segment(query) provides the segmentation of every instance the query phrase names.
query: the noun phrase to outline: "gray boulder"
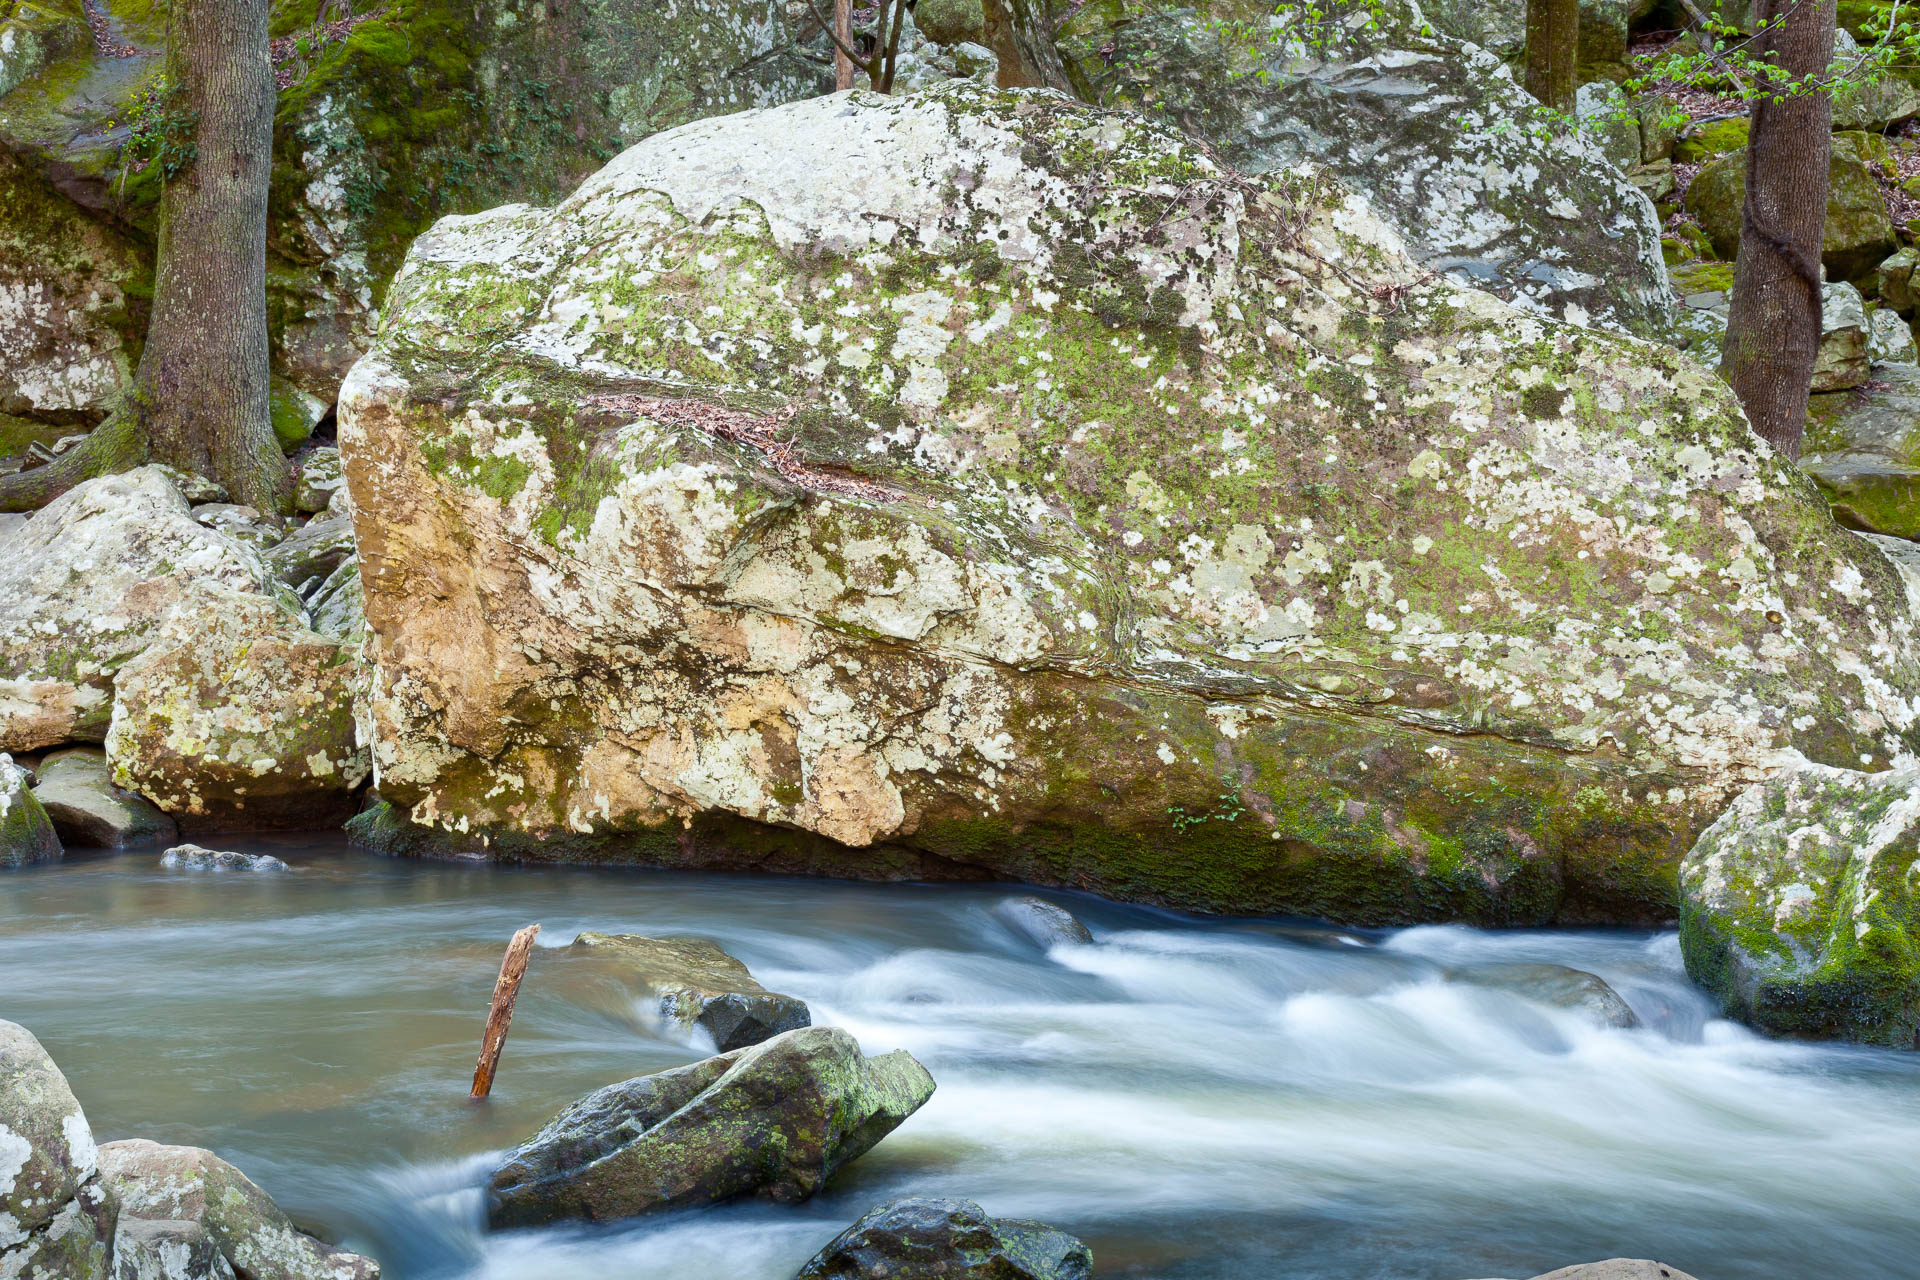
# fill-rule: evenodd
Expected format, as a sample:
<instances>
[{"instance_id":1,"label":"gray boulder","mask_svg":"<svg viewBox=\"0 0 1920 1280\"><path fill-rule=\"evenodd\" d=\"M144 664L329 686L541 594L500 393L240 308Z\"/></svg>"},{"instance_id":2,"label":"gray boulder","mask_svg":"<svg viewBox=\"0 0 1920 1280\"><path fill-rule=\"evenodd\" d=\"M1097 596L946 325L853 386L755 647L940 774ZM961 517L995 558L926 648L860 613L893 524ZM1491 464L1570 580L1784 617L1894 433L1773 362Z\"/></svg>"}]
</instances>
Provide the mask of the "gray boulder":
<instances>
[{"instance_id":1,"label":"gray boulder","mask_svg":"<svg viewBox=\"0 0 1920 1280\"><path fill-rule=\"evenodd\" d=\"M121 1222L113 1237L112 1280L234 1280L235 1274L214 1236L202 1224L192 1221L131 1219Z\"/></svg>"},{"instance_id":2,"label":"gray boulder","mask_svg":"<svg viewBox=\"0 0 1920 1280\"><path fill-rule=\"evenodd\" d=\"M294 504L300 512L317 513L327 509L334 495L344 484L339 449L330 446L315 449L305 455L300 463L294 494Z\"/></svg>"},{"instance_id":3,"label":"gray boulder","mask_svg":"<svg viewBox=\"0 0 1920 1280\"><path fill-rule=\"evenodd\" d=\"M1584 1012L1600 1025L1622 1029L1641 1026L1640 1019L1612 987L1595 974L1551 963L1515 963L1477 966L1452 975L1465 983L1506 990L1549 1005Z\"/></svg>"},{"instance_id":4,"label":"gray boulder","mask_svg":"<svg viewBox=\"0 0 1920 1280\"><path fill-rule=\"evenodd\" d=\"M1894 309L1882 306L1868 315L1869 352L1871 363L1875 366L1920 364L1920 356L1910 324Z\"/></svg>"},{"instance_id":5,"label":"gray boulder","mask_svg":"<svg viewBox=\"0 0 1920 1280\"><path fill-rule=\"evenodd\" d=\"M910 1197L878 1205L824 1248L800 1270L795 1280L918 1280L937 1276L945 1280L1089 1280L1092 1267L1092 1251L1079 1239L1035 1221L989 1218L977 1203L960 1199Z\"/></svg>"},{"instance_id":6,"label":"gray boulder","mask_svg":"<svg viewBox=\"0 0 1920 1280\"><path fill-rule=\"evenodd\" d=\"M1701 836L1681 865L1680 941L1688 975L1719 998L1727 1014L1772 1035L1814 1039L1850 1039L1900 1048L1920 1048L1920 879L1913 854L1920 837L1920 767L1872 773L1808 764L1747 788Z\"/></svg>"},{"instance_id":7,"label":"gray boulder","mask_svg":"<svg viewBox=\"0 0 1920 1280\"><path fill-rule=\"evenodd\" d=\"M265 554L264 559L267 566L280 581L306 595L354 556L352 521L344 516L322 514L294 531Z\"/></svg>"},{"instance_id":8,"label":"gray boulder","mask_svg":"<svg viewBox=\"0 0 1920 1280\"><path fill-rule=\"evenodd\" d=\"M0 1276L38 1280L100 1280L106 1275L117 1208L99 1181L99 1155L86 1118L64 1077L32 1033L15 1023L0 1020L0 1170L10 1170L10 1176L0 1181Z\"/></svg>"},{"instance_id":9,"label":"gray boulder","mask_svg":"<svg viewBox=\"0 0 1920 1280\"><path fill-rule=\"evenodd\" d=\"M574 949L615 963L638 978L657 996L662 1017L688 1031L697 1026L707 1031L721 1052L740 1049L812 1024L807 1005L795 997L767 991L753 977L745 965L709 940L694 938L653 938L637 935L584 932L573 942Z\"/></svg>"},{"instance_id":10,"label":"gray boulder","mask_svg":"<svg viewBox=\"0 0 1920 1280\"><path fill-rule=\"evenodd\" d=\"M1675 1268L1652 1260L1616 1258L1602 1261L1572 1265L1533 1278L1533 1280L1695 1280L1692 1276Z\"/></svg>"},{"instance_id":11,"label":"gray boulder","mask_svg":"<svg viewBox=\"0 0 1920 1280\"><path fill-rule=\"evenodd\" d=\"M141 796L113 785L105 752L96 748L77 748L49 754L38 766L38 782L32 794L45 808L57 834L65 844L80 847L120 848L135 844L175 839L178 831L172 819Z\"/></svg>"},{"instance_id":12,"label":"gray boulder","mask_svg":"<svg viewBox=\"0 0 1920 1280\"><path fill-rule=\"evenodd\" d=\"M234 1273L249 1280L378 1280L381 1268L373 1260L340 1250L299 1231L268 1195L236 1168L207 1150L136 1139L106 1144L98 1150L102 1182L119 1202L122 1228L130 1219L169 1224L141 1234L126 1252L134 1255L156 1245L156 1236L189 1243L198 1238L181 1224L199 1227ZM217 1266L206 1272L188 1272L179 1280L193 1280L224 1274ZM209 1251L196 1245L202 1258Z\"/></svg>"},{"instance_id":13,"label":"gray boulder","mask_svg":"<svg viewBox=\"0 0 1920 1280\"><path fill-rule=\"evenodd\" d=\"M282 872L290 869L283 860L267 855L255 855L232 851L215 851L190 843L170 848L162 856L159 865L169 869L200 871Z\"/></svg>"},{"instance_id":14,"label":"gray boulder","mask_svg":"<svg viewBox=\"0 0 1920 1280\"><path fill-rule=\"evenodd\" d=\"M1093 941L1090 931L1075 917L1065 909L1039 898L1029 897L1007 898L993 907L994 917L1017 935L1044 950L1063 944L1087 944Z\"/></svg>"},{"instance_id":15,"label":"gray boulder","mask_svg":"<svg viewBox=\"0 0 1920 1280\"><path fill-rule=\"evenodd\" d=\"M1227 162L1246 174L1272 174L1304 164L1330 169L1400 233L1417 260L1543 316L1665 340L1676 320L1653 205L1628 177L1578 131L1533 126L1539 108L1494 53L1426 28L1419 8L1403 0L1385 0L1372 24L1339 26L1322 44L1254 48L1200 12L1126 0L1070 25L1061 49L1085 96L1104 105L1125 105L1179 126L1213 145Z\"/></svg>"},{"instance_id":16,"label":"gray boulder","mask_svg":"<svg viewBox=\"0 0 1920 1280\"><path fill-rule=\"evenodd\" d=\"M866 1059L853 1038L838 1028L806 1028L730 1054L606 1087L574 1103L510 1156L489 1180L487 1222L497 1229L567 1219L607 1221L668 1209L688 1208L755 1194L792 1204L813 1196L833 1173L873 1147L931 1097L935 1082L905 1050Z\"/></svg>"},{"instance_id":17,"label":"gray boulder","mask_svg":"<svg viewBox=\"0 0 1920 1280\"><path fill-rule=\"evenodd\" d=\"M1838 521L1855 529L1904 538L1920 537L1920 430L1920 371L1911 366L1888 366L1876 372L1874 386L1853 391L1811 397L1801 467L1826 493Z\"/></svg>"},{"instance_id":18,"label":"gray boulder","mask_svg":"<svg viewBox=\"0 0 1920 1280\"><path fill-rule=\"evenodd\" d=\"M60 860L63 851L58 836L46 811L31 789L29 774L7 754L0 752L0 867L25 865Z\"/></svg>"},{"instance_id":19,"label":"gray boulder","mask_svg":"<svg viewBox=\"0 0 1920 1280\"><path fill-rule=\"evenodd\" d=\"M1864 386L1871 378L1871 335L1863 301L1857 289L1844 282L1826 284L1823 289L1823 320L1822 333L1810 386L1814 394Z\"/></svg>"}]
</instances>

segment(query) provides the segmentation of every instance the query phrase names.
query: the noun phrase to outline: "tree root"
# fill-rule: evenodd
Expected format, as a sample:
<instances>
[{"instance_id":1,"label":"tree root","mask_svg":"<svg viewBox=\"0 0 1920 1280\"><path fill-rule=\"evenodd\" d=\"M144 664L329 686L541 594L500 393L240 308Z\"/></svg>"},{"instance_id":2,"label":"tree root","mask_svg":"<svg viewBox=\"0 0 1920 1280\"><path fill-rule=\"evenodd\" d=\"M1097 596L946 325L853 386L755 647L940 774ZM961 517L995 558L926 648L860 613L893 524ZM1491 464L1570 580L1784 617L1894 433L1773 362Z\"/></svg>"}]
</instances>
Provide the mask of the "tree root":
<instances>
[{"instance_id":1,"label":"tree root","mask_svg":"<svg viewBox=\"0 0 1920 1280\"><path fill-rule=\"evenodd\" d=\"M145 430L139 412L124 405L94 429L83 442L60 454L44 466L0 478L0 512L35 511L86 480L126 471L147 462L148 450Z\"/></svg>"}]
</instances>

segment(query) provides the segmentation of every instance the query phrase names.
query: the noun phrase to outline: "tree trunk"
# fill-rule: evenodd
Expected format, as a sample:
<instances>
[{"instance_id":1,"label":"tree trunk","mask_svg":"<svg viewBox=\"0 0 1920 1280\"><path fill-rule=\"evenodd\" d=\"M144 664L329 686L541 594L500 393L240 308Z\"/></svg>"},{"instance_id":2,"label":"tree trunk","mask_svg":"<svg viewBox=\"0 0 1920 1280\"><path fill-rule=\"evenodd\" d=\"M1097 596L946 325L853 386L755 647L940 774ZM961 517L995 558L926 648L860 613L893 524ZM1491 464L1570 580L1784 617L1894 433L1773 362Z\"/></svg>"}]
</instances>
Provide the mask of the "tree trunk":
<instances>
[{"instance_id":1,"label":"tree trunk","mask_svg":"<svg viewBox=\"0 0 1920 1280\"><path fill-rule=\"evenodd\" d=\"M851 48L853 40L851 22L852 0L835 0L833 17L834 32L845 45ZM836 46L835 51L835 90L845 90L854 87L856 69L853 60Z\"/></svg>"},{"instance_id":2,"label":"tree trunk","mask_svg":"<svg viewBox=\"0 0 1920 1280\"><path fill-rule=\"evenodd\" d=\"M1574 105L1577 76L1579 22L1578 0L1528 0L1525 60L1525 88L1542 104L1554 110L1572 112Z\"/></svg>"},{"instance_id":3,"label":"tree trunk","mask_svg":"<svg viewBox=\"0 0 1920 1280\"><path fill-rule=\"evenodd\" d=\"M275 89L269 47L269 0L174 0L169 7L167 73L192 129L193 155L165 184L161 200L154 304L134 393L146 425L152 459L207 476L226 488L234 500L272 513L286 508L290 490L288 470L270 421L265 254Z\"/></svg>"},{"instance_id":4,"label":"tree trunk","mask_svg":"<svg viewBox=\"0 0 1920 1280\"><path fill-rule=\"evenodd\" d=\"M1829 177L1831 104L1825 93L1815 90L1777 102L1760 97L1752 113L1741 236L1731 296L1723 370L1756 433L1789 457L1798 459L1822 328L1821 253ZM1754 51L1797 81L1823 74L1830 64L1836 37L1836 0L1756 0L1755 24L1782 17L1785 21L1758 36Z\"/></svg>"},{"instance_id":5,"label":"tree trunk","mask_svg":"<svg viewBox=\"0 0 1920 1280\"><path fill-rule=\"evenodd\" d=\"M1054 40L1053 29L1045 0L984 0L986 43L999 59L997 83L1002 88L1049 87L1071 95L1072 89Z\"/></svg>"}]
</instances>

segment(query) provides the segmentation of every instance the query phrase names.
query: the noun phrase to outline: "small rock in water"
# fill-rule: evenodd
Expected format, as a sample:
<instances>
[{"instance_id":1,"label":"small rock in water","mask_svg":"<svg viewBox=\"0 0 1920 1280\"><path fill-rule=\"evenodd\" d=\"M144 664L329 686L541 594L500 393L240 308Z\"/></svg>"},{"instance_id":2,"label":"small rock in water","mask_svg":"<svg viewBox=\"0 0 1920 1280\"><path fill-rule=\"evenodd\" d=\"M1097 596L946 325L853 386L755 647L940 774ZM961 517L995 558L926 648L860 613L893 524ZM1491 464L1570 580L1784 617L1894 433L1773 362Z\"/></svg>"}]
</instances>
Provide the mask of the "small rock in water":
<instances>
[{"instance_id":1,"label":"small rock in water","mask_svg":"<svg viewBox=\"0 0 1920 1280\"><path fill-rule=\"evenodd\" d=\"M1079 1239L1035 1221L989 1218L977 1203L960 1199L909 1197L878 1205L830 1243L801 1269L795 1280L914 1280L935 1275L950 1280L1086 1280L1091 1275L1092 1253Z\"/></svg>"},{"instance_id":2,"label":"small rock in water","mask_svg":"<svg viewBox=\"0 0 1920 1280\"><path fill-rule=\"evenodd\" d=\"M1067 910L1037 897L1006 898L992 909L995 917L1020 937L1044 950L1060 944L1090 944L1093 940L1090 931Z\"/></svg>"},{"instance_id":3,"label":"small rock in water","mask_svg":"<svg viewBox=\"0 0 1920 1280\"><path fill-rule=\"evenodd\" d=\"M1695 1280L1690 1274L1652 1260L1617 1258L1595 1262L1573 1265L1534 1277L1533 1280Z\"/></svg>"},{"instance_id":4,"label":"small rock in water","mask_svg":"<svg viewBox=\"0 0 1920 1280\"><path fill-rule=\"evenodd\" d=\"M32 775L5 753L0 753L0 868L60 860L63 849L48 814L31 789Z\"/></svg>"},{"instance_id":5,"label":"small rock in water","mask_svg":"<svg viewBox=\"0 0 1920 1280\"><path fill-rule=\"evenodd\" d=\"M1470 984L1503 989L1543 1003L1588 1013L1601 1025L1622 1029L1639 1028L1641 1021L1628 1004L1602 979L1591 973L1551 963L1516 963L1481 966L1458 972L1454 977Z\"/></svg>"},{"instance_id":6,"label":"small rock in water","mask_svg":"<svg viewBox=\"0 0 1920 1280\"><path fill-rule=\"evenodd\" d=\"M215 851L193 844L183 844L167 850L160 860L160 865L167 868L200 871L239 871L272 872L286 871L290 869L284 861L269 855L256 855L230 851Z\"/></svg>"},{"instance_id":7,"label":"small rock in water","mask_svg":"<svg viewBox=\"0 0 1920 1280\"><path fill-rule=\"evenodd\" d=\"M696 1207L757 1193L787 1205L812 1197L835 1172L869 1150L927 1101L936 1086L924 1067L903 1050L865 1058L853 1037L838 1028L805 1028L730 1054L609 1086L575 1102L512 1154L488 1181L487 1223L496 1230L564 1220L608 1221L657 1211Z\"/></svg>"},{"instance_id":8,"label":"small rock in water","mask_svg":"<svg viewBox=\"0 0 1920 1280\"><path fill-rule=\"evenodd\" d=\"M142 842L171 840L178 835L173 820L146 799L113 785L105 753L100 748L78 748L52 753L42 761L34 794L44 806L58 835L67 844L85 847L118 848Z\"/></svg>"},{"instance_id":9,"label":"small rock in water","mask_svg":"<svg viewBox=\"0 0 1920 1280\"><path fill-rule=\"evenodd\" d=\"M658 995L662 1016L688 1029L696 1025L708 1031L721 1053L744 1048L785 1032L811 1026L810 1012L803 1000L765 990L741 962L710 941L696 938L651 938L638 935L585 932L574 941L574 948L621 961Z\"/></svg>"}]
</instances>

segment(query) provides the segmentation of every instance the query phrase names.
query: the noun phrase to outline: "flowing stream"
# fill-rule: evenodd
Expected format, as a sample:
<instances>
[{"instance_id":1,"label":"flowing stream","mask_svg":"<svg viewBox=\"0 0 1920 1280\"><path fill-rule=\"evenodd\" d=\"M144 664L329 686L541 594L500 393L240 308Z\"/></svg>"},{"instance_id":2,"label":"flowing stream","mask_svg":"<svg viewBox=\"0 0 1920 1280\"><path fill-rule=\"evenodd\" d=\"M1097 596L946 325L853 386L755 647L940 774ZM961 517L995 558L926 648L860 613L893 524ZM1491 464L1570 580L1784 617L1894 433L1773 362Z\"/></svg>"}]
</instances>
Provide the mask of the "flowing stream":
<instances>
[{"instance_id":1,"label":"flowing stream","mask_svg":"<svg viewBox=\"0 0 1920 1280\"><path fill-rule=\"evenodd\" d=\"M1920 1266L1920 1056L1765 1042L1721 1020L1683 976L1672 933L1481 932L1452 926L1371 932L1269 920L1206 920L1049 893L1093 928L1096 945L1040 951L994 917L1007 886L888 886L657 872L406 863L365 857L328 838L225 843L292 861L292 875L163 872L149 850L0 875L0 1015L33 1028L67 1073L101 1140L131 1136L208 1146L245 1169L306 1227L382 1259L392 1280L788 1280L807 1257L875 1202L905 1194L965 1195L998 1215L1040 1218L1091 1243L1098 1276L1188 1280L1446 1280L1524 1276L1599 1256L1655 1256L1708 1280L1902 1277ZM806 998L817 1021L849 1028L869 1053L907 1047L940 1084L929 1105L804 1207L745 1204L622 1225L485 1234L478 1209L488 1159L597 1086L704 1056L650 1024L643 1000L563 949L581 929L707 935L743 959L766 986ZM1584 1015L1460 979L1474 966L1518 960L1568 964L1606 977L1647 1025L1604 1030ZM506 937L534 920L544 925L490 1105L465 1101L487 999Z\"/></svg>"}]
</instances>

